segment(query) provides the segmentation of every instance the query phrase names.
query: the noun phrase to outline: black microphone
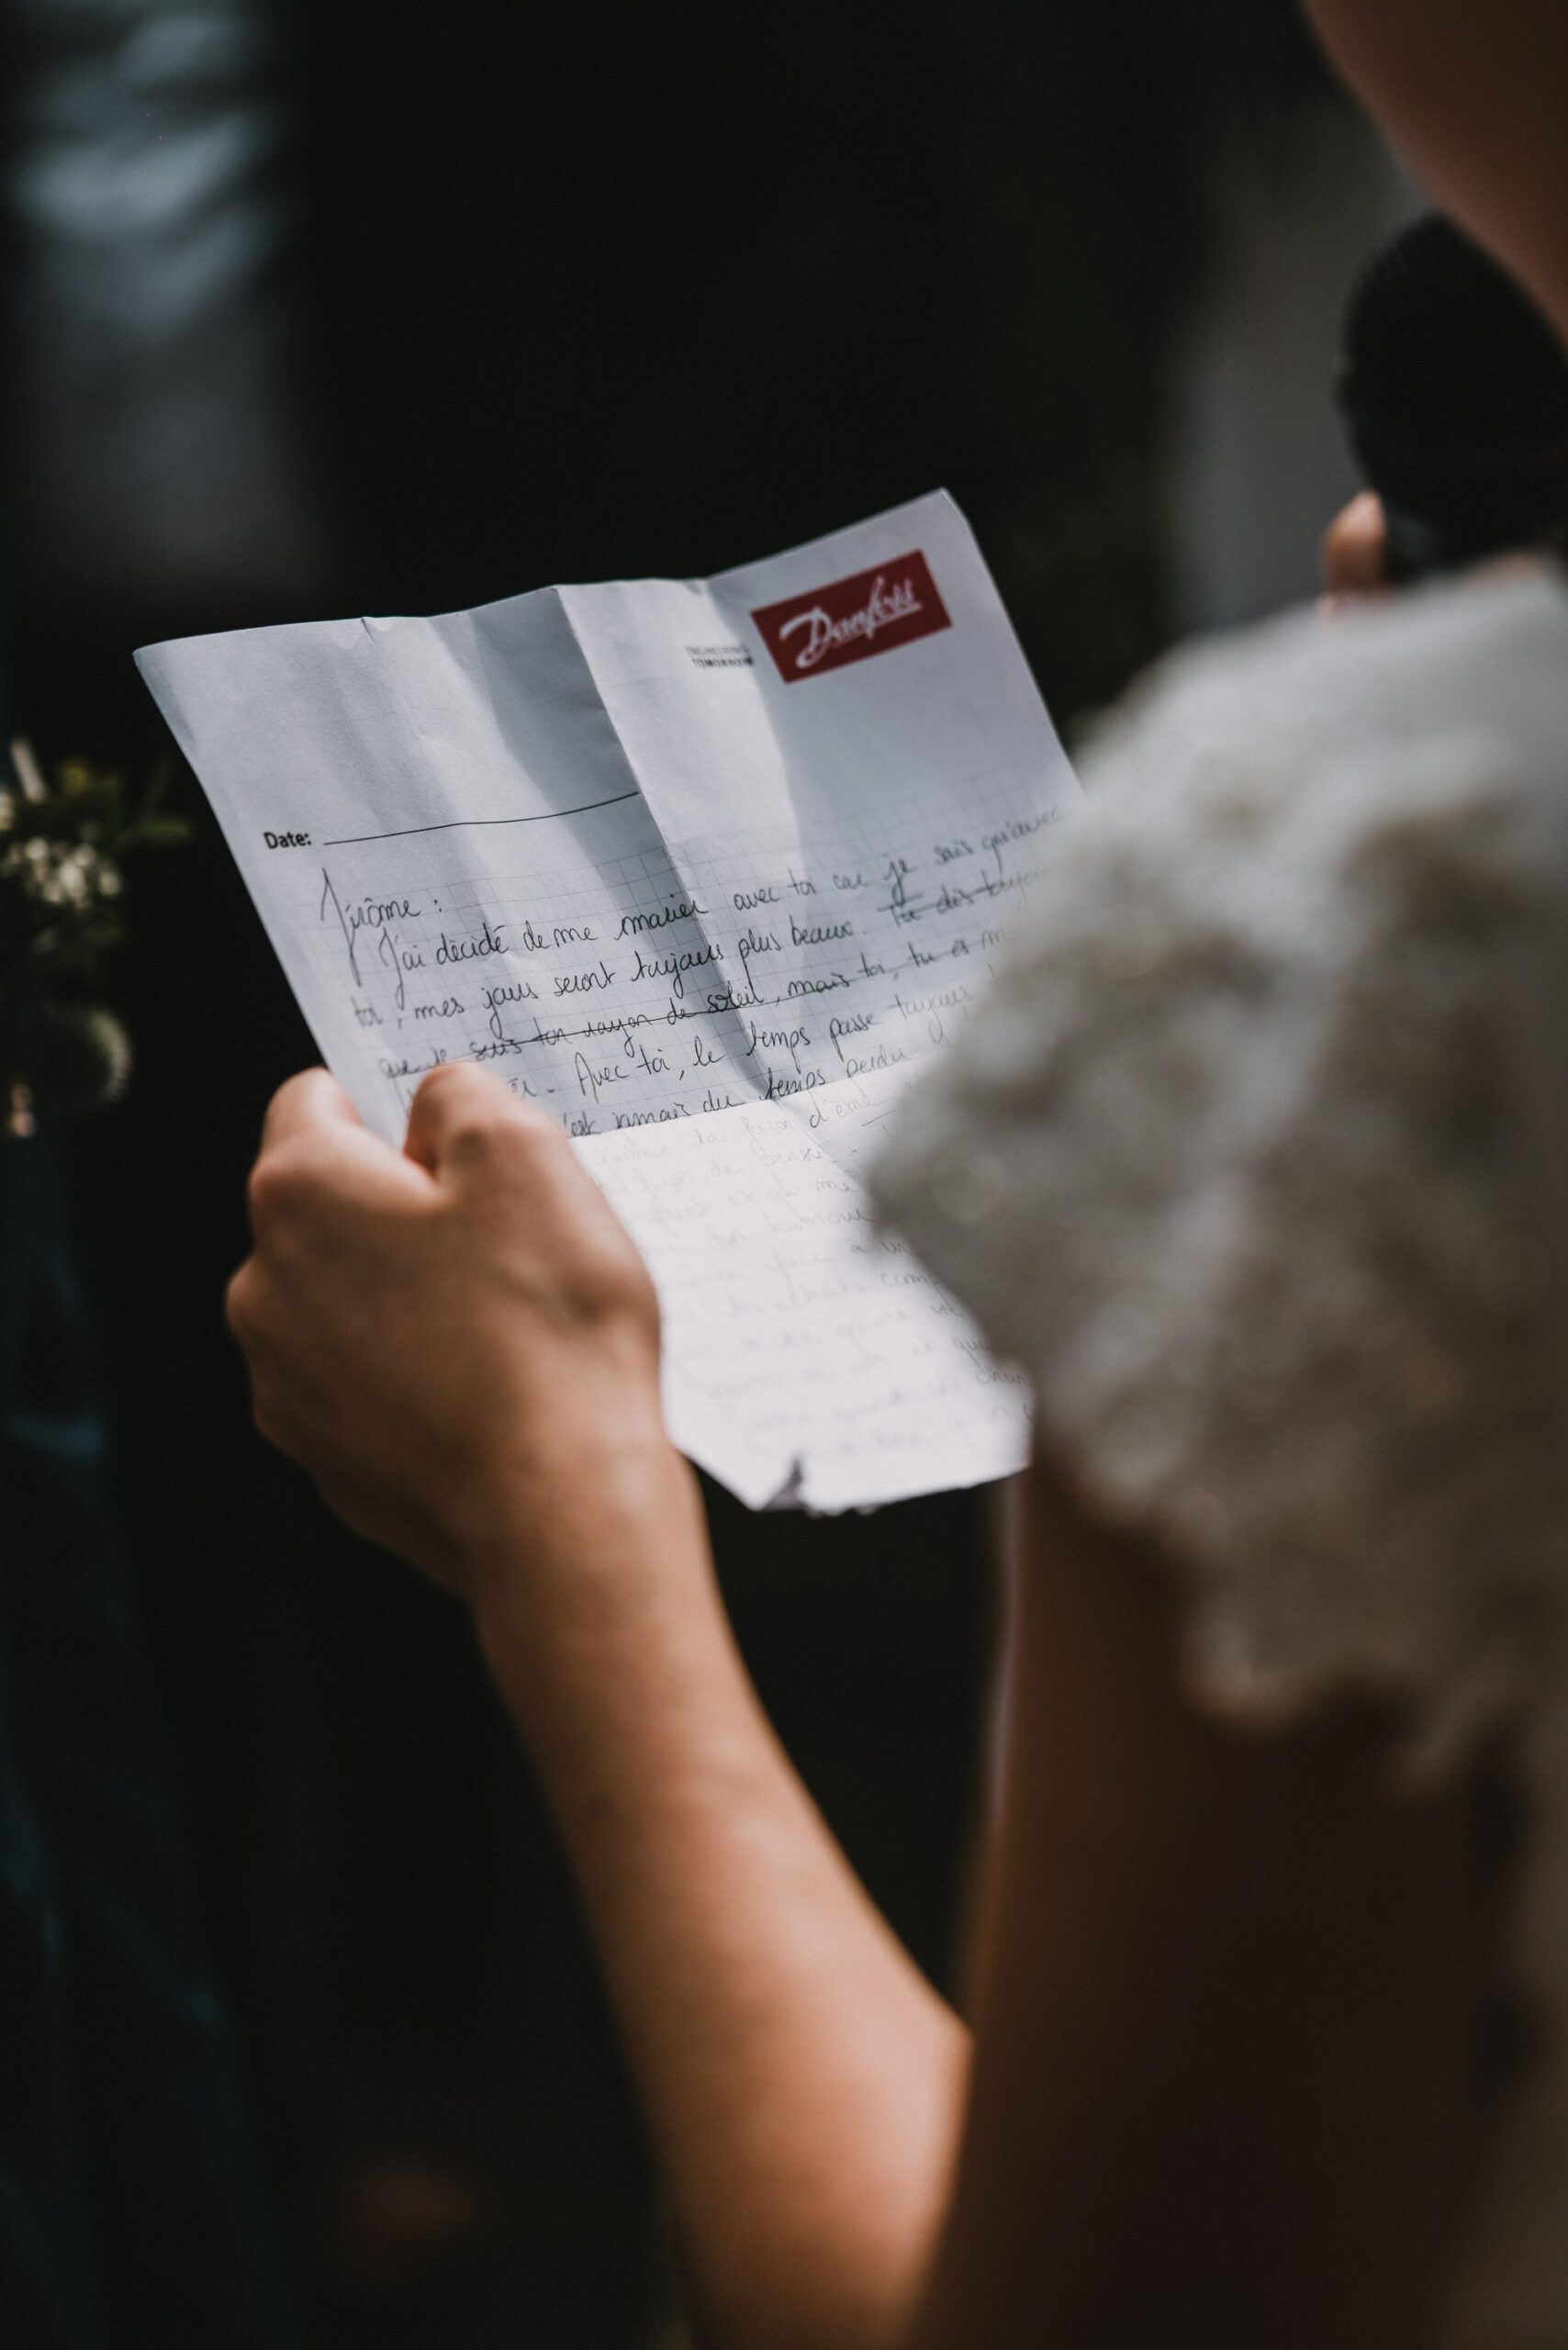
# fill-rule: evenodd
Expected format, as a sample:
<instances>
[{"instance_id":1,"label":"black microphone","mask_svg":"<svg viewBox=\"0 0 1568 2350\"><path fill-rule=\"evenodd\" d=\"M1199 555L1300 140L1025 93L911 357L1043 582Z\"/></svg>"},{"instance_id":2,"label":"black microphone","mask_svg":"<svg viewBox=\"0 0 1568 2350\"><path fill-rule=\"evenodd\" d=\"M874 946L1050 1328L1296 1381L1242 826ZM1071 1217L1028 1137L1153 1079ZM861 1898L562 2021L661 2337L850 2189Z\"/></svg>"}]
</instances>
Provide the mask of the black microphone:
<instances>
[{"instance_id":1,"label":"black microphone","mask_svg":"<svg viewBox=\"0 0 1568 2350\"><path fill-rule=\"evenodd\" d=\"M1372 252L1351 288L1335 373L1335 394L1352 452L1370 487L1381 495L1386 517L1391 573L1404 578L1460 566L1506 550L1568 547L1568 355L1551 328L1511 277L1445 217L1432 212L1409 224Z\"/></svg>"}]
</instances>

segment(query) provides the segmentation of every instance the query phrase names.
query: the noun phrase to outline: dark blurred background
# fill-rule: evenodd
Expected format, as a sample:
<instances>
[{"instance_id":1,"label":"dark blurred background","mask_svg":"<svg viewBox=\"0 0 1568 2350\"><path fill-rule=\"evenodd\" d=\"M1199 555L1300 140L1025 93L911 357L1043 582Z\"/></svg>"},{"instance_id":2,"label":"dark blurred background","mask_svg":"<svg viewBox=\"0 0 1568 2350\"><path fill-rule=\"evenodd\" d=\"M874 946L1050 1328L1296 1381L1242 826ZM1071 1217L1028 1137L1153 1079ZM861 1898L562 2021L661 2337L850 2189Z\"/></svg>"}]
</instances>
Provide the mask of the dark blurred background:
<instances>
[{"instance_id":1,"label":"dark blurred background","mask_svg":"<svg viewBox=\"0 0 1568 2350\"><path fill-rule=\"evenodd\" d=\"M40 748L144 768L163 746L129 652L158 635L334 613L445 610L560 579L706 572L775 550L942 484L971 517L1058 722L1069 728L1175 635L1311 591L1314 539L1347 484L1325 396L1335 312L1351 261L1408 200L1396 171L1332 96L1282 0L969 0L962 10L499 1L11 0L4 11L6 677L15 722ZM642 2345L682 2339L643 2148L550 1832L452 1607L346 1536L252 1436L219 1296L243 1248L242 1184L267 1093L314 1051L211 823L193 846L140 876L118 988L140 1055L129 1102L79 1135L76 1210L104 1337L122 1502L211 1933L240 2022L259 2129L315 2344ZM877 1897L944 1981L976 1794L976 1720L990 1654L989 1497L947 1497L839 1524L749 1516L714 1494L713 1530L742 1639L788 1740Z\"/></svg>"}]
</instances>

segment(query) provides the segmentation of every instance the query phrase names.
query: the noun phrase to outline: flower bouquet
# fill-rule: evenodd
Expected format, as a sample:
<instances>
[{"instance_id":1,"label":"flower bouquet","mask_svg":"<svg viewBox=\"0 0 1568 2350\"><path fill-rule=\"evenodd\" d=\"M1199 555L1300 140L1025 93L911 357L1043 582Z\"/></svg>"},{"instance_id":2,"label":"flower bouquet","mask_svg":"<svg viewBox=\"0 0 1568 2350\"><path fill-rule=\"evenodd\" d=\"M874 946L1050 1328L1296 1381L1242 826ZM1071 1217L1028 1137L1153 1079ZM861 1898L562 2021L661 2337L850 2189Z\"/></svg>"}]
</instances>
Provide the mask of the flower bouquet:
<instances>
[{"instance_id":1,"label":"flower bouquet","mask_svg":"<svg viewBox=\"0 0 1568 2350\"><path fill-rule=\"evenodd\" d=\"M11 778L0 771L0 1135L28 1136L39 1119L84 1114L118 1099L129 1079L132 1051L122 1023L95 995L98 968L125 935L123 862L136 849L178 845L189 836L187 822L162 808L169 770L161 768L140 794L132 793L120 775L77 759L60 763L49 780L26 742L11 745Z\"/></svg>"}]
</instances>

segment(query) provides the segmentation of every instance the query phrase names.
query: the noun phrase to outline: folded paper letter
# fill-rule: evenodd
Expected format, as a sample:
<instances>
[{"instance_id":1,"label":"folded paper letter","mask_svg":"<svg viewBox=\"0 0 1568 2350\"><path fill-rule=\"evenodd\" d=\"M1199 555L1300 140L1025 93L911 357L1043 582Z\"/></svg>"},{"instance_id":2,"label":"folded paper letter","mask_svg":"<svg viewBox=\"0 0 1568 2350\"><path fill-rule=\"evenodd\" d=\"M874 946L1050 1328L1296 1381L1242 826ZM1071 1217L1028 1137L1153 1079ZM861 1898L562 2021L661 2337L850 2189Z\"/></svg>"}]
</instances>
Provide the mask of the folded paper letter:
<instances>
[{"instance_id":1,"label":"folded paper letter","mask_svg":"<svg viewBox=\"0 0 1568 2350\"><path fill-rule=\"evenodd\" d=\"M420 1076L441 1062L471 1058L563 1121L647 1256L665 1306L666 1406L676 1441L745 1500L841 1510L1009 1473L1024 1456L1024 1398L953 1305L867 1216L857 1170L902 1080L963 1020L1076 784L973 539L952 501L937 494L770 560L707 579L550 588L454 615L273 627L163 643L138 655L146 678L205 787L322 1053L369 1125L398 1142Z\"/></svg>"}]
</instances>

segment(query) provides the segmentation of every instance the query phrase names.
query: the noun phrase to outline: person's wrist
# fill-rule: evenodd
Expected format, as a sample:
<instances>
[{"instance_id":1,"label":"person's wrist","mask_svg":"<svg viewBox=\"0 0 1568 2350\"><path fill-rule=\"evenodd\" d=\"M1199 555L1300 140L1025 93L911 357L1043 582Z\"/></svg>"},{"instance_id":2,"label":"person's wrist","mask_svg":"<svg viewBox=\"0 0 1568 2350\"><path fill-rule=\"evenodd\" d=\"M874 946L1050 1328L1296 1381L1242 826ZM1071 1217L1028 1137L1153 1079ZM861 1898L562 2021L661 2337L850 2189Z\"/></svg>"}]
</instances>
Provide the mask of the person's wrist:
<instances>
[{"instance_id":1,"label":"person's wrist","mask_svg":"<svg viewBox=\"0 0 1568 2350\"><path fill-rule=\"evenodd\" d=\"M687 1661L723 1639L723 1611L714 1580L700 1491L690 1468L661 1432L656 1440L625 1446L540 1511L525 1486L517 1487L469 1561L468 1599L481 1654L548 1785L562 1770L571 1778L585 1749L616 1734L618 1714L639 1688L647 1695L684 1673Z\"/></svg>"},{"instance_id":2,"label":"person's wrist","mask_svg":"<svg viewBox=\"0 0 1568 2350\"><path fill-rule=\"evenodd\" d=\"M476 1486L459 1535L463 1588L483 1639L489 1626L603 1605L628 1606L640 1587L667 1578L674 1560L693 1551L701 1564L705 1541L700 1501L690 1467L672 1444L656 1413L625 1416L613 1427L597 1429L580 1443L558 1442L545 1463L525 1455L499 1460Z\"/></svg>"}]
</instances>

